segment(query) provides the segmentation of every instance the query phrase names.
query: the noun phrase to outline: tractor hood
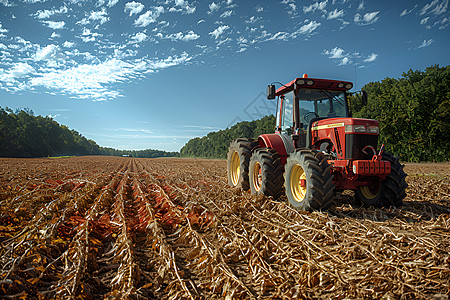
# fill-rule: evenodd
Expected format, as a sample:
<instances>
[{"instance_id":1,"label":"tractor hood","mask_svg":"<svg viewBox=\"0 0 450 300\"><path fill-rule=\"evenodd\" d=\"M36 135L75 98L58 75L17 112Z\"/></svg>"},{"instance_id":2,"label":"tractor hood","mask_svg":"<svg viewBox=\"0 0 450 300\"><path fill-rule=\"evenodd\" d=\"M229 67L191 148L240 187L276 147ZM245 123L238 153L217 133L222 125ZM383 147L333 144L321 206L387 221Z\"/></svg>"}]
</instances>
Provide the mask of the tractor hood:
<instances>
[{"instance_id":1,"label":"tractor hood","mask_svg":"<svg viewBox=\"0 0 450 300\"><path fill-rule=\"evenodd\" d=\"M330 118L328 119L324 119L313 122L311 130L327 130L335 128L339 129L340 128L344 129L346 133L350 132L355 133L360 133L379 134L379 125L378 121L370 119L354 118Z\"/></svg>"}]
</instances>

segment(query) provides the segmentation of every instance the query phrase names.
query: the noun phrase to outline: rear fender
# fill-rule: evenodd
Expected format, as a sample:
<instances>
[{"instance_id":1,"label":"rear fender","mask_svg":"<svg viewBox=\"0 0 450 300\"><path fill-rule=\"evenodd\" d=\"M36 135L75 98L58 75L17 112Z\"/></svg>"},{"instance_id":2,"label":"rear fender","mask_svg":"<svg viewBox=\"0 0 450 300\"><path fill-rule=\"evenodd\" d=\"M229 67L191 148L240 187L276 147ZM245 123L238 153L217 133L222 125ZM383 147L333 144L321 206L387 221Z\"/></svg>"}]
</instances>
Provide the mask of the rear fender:
<instances>
[{"instance_id":1,"label":"rear fender","mask_svg":"<svg viewBox=\"0 0 450 300\"><path fill-rule=\"evenodd\" d=\"M288 155L289 152L291 152L290 145L285 146L285 142L280 134L263 134L258 137L258 142L261 148L268 148L276 150L280 156L282 165L285 165ZM293 144L292 147L293 149Z\"/></svg>"}]
</instances>

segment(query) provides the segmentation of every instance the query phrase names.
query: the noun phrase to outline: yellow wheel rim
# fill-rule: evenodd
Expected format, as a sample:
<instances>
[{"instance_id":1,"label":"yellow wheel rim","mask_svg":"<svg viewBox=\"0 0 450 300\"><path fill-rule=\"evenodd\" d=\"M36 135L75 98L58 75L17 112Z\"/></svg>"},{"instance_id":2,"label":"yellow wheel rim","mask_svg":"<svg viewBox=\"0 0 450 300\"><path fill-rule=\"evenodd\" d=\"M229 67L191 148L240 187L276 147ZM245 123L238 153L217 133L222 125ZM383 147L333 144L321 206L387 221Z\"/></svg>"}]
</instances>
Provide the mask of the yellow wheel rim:
<instances>
[{"instance_id":1,"label":"yellow wheel rim","mask_svg":"<svg viewBox=\"0 0 450 300\"><path fill-rule=\"evenodd\" d=\"M238 152L235 151L232 155L231 162L230 170L231 180L233 184L233 186L236 186L238 184L240 173L240 161Z\"/></svg>"},{"instance_id":2,"label":"yellow wheel rim","mask_svg":"<svg viewBox=\"0 0 450 300\"><path fill-rule=\"evenodd\" d=\"M300 165L296 165L292 168L291 172L290 181L291 190L293 197L295 201L300 202L304 200L306 194L307 186L306 179L306 175L303 169Z\"/></svg>"},{"instance_id":3,"label":"yellow wheel rim","mask_svg":"<svg viewBox=\"0 0 450 300\"><path fill-rule=\"evenodd\" d=\"M259 162L255 162L254 169L253 167L253 172L252 176L253 176L254 187L256 191L260 191L262 182L262 179L261 166Z\"/></svg>"},{"instance_id":4,"label":"yellow wheel rim","mask_svg":"<svg viewBox=\"0 0 450 300\"><path fill-rule=\"evenodd\" d=\"M373 199L378 195L379 189L378 190L376 193L372 193L374 192L370 190L369 186L360 186L360 191L364 198L369 199Z\"/></svg>"}]
</instances>

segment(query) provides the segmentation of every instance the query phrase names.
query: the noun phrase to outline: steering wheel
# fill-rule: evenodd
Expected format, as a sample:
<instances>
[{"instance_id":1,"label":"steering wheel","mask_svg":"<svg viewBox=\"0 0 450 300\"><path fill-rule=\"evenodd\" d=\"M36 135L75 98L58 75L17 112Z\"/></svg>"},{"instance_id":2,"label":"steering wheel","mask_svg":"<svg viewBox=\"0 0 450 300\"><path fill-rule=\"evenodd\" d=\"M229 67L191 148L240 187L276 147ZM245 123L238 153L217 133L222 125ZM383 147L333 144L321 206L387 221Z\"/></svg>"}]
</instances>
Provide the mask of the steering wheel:
<instances>
[{"instance_id":1,"label":"steering wheel","mask_svg":"<svg viewBox=\"0 0 450 300\"><path fill-rule=\"evenodd\" d=\"M317 117L318 119L319 115L318 114L312 111L309 112L304 115L304 120L307 122L309 122L307 118L309 115L314 114L316 118Z\"/></svg>"}]
</instances>

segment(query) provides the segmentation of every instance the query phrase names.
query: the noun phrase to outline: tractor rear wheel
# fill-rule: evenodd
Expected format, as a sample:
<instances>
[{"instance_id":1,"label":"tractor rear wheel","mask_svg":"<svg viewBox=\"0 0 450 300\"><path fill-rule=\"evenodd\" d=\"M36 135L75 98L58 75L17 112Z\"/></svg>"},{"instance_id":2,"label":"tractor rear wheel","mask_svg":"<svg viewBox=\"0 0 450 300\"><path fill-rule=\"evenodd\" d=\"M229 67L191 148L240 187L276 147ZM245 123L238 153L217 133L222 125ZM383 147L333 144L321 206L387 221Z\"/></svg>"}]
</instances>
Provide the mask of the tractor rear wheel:
<instances>
[{"instance_id":1,"label":"tractor rear wheel","mask_svg":"<svg viewBox=\"0 0 450 300\"><path fill-rule=\"evenodd\" d=\"M391 173L383 180L376 181L370 186L360 186L355 192L355 198L368 206L381 207L389 207L393 206L398 207L403 204L403 200L406 196L406 189L408 185L405 180L407 175L403 170L403 165L401 165L398 158L386 152L382 154L382 159L391 162Z\"/></svg>"},{"instance_id":2,"label":"tractor rear wheel","mask_svg":"<svg viewBox=\"0 0 450 300\"><path fill-rule=\"evenodd\" d=\"M241 188L246 191L250 189L249 182L249 162L252 155L253 150L258 147L258 142L250 139L243 138L239 138L232 141L230 144L227 157L227 170L228 184L233 187Z\"/></svg>"},{"instance_id":3,"label":"tractor rear wheel","mask_svg":"<svg viewBox=\"0 0 450 300\"><path fill-rule=\"evenodd\" d=\"M333 177L330 171L331 166L327 162L327 157L321 152L315 153L307 149L296 149L288 158L285 167L285 183L286 195L290 204L295 208L299 210L309 211L314 210L326 210L331 204L334 197L334 188Z\"/></svg>"},{"instance_id":4,"label":"tractor rear wheel","mask_svg":"<svg viewBox=\"0 0 450 300\"><path fill-rule=\"evenodd\" d=\"M249 172L249 177L250 189L253 194L263 194L267 196L271 196L277 199L283 194L283 168L280 157L277 151L273 149L261 148L263 149L257 149L253 154L250 161Z\"/></svg>"}]
</instances>

